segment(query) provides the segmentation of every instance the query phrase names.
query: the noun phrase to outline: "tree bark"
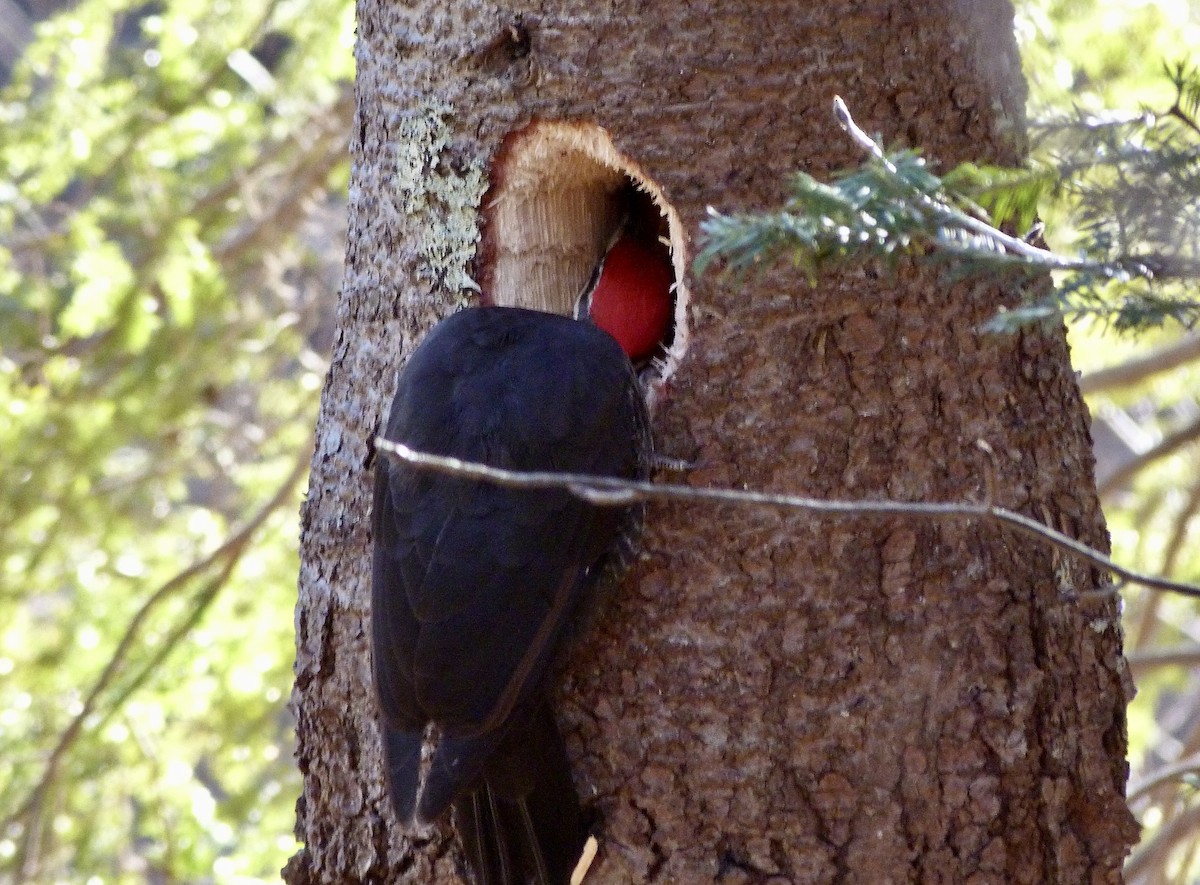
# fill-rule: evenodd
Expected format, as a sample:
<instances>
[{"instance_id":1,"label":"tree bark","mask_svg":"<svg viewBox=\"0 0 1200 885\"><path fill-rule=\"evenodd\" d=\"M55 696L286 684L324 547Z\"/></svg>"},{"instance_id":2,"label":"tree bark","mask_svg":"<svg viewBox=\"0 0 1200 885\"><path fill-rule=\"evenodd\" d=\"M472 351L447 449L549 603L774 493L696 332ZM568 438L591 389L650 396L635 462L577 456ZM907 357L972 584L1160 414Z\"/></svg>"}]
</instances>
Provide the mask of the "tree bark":
<instances>
[{"instance_id":1,"label":"tree bark","mask_svg":"<svg viewBox=\"0 0 1200 885\"><path fill-rule=\"evenodd\" d=\"M758 508L652 506L641 558L591 632L575 647L557 700L581 795L599 813L600 854L587 882L1115 882L1137 829L1125 806L1125 704L1131 692L1115 602L1081 595L1105 586L1093 569L987 523L817 518ZM472 299L471 280L488 277L476 250L489 167L507 135L536 119L595 122L658 185L692 238L709 205L740 212L777 205L795 168L819 175L859 159L831 119L830 99L840 93L864 129L923 149L935 164L1019 158L1023 89L1007 2L710 3L558 0L497 10L477 0L359 0L358 95L346 274L303 526L294 705L304 786L296 829L305 846L284 871L287 882L454 882L459 872L447 827L411 836L395 827L384 795L368 659L370 443L394 390L395 372L431 322ZM1013 296L993 282L949 282L935 270L902 264L897 276L864 266L809 282L787 269L743 278L688 278L686 350L656 398L655 436L659 451L699 462L687 482L841 498L994 499L1104 549L1107 538L1093 483L1088 424L1061 329L984 337L978 327Z\"/></svg>"}]
</instances>

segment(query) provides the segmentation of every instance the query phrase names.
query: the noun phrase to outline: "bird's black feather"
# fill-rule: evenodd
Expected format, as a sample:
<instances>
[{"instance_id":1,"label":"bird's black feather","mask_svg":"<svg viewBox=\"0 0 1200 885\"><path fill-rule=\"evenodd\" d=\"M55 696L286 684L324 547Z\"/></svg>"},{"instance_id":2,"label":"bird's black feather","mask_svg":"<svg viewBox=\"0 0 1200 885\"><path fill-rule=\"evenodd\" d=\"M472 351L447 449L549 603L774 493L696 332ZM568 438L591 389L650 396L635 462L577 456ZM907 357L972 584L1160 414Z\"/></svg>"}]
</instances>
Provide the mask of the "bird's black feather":
<instances>
[{"instance_id":1,"label":"bird's black feather","mask_svg":"<svg viewBox=\"0 0 1200 885\"><path fill-rule=\"evenodd\" d=\"M483 882L565 882L586 836L568 765L547 700L547 677L606 561L620 552L623 537L640 519L640 509L599 508L558 489L514 489L427 472L381 458L377 463L373 519L374 540L372 646L389 784L396 812L404 824L433 821L453 803L469 861ZM518 308L475 308L451 316L432 331L402 371L384 436L415 449L520 470L554 470L628 477L644 477L649 461L648 417L635 373L614 339L588 323ZM421 750L429 725L434 726L434 756L423 767Z\"/></svg>"}]
</instances>

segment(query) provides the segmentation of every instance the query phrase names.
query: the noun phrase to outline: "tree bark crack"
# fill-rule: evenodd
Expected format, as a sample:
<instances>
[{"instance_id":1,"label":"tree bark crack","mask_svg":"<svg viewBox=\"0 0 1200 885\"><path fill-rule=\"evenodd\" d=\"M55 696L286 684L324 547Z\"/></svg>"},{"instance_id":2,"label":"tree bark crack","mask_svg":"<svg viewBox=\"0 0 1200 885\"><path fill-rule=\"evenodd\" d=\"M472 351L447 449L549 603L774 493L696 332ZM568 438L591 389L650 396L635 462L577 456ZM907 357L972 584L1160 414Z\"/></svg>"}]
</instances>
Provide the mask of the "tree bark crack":
<instances>
[{"instance_id":1,"label":"tree bark crack","mask_svg":"<svg viewBox=\"0 0 1200 885\"><path fill-rule=\"evenodd\" d=\"M646 824L646 845L650 852L652 859L647 870L646 877L647 882L657 882L667 862L667 855L660 843L658 825L653 814L635 800L631 799L629 804L636 811Z\"/></svg>"}]
</instances>

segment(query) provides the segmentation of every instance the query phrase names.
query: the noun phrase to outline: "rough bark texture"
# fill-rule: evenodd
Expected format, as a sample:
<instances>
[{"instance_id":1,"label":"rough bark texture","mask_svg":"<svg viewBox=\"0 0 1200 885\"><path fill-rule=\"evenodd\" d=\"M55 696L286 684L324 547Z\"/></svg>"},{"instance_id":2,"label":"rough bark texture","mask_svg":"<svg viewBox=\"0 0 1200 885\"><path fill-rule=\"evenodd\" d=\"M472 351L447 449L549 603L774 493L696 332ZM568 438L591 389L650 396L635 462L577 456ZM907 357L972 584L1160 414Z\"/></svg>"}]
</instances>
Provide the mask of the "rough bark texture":
<instances>
[{"instance_id":1,"label":"rough bark texture","mask_svg":"<svg viewBox=\"0 0 1200 885\"><path fill-rule=\"evenodd\" d=\"M988 524L818 519L753 508L652 507L644 555L597 627L576 650L559 701L581 793L602 815L602 850L588 882L1115 882L1135 828L1123 802L1127 679L1115 604L1077 598L1098 584L1092 570ZM369 441L394 389L395 371L429 323L465 300L488 163L505 135L534 118L595 120L662 188L693 236L708 204L735 211L774 205L795 167L817 174L858 159L831 119L830 98L840 93L865 129L924 148L937 162L1012 158L1023 95L1007 2L711 3L563 0L498 8L475 0L359 0L358 114L347 269L304 521L295 700L304 791L297 828L307 847L288 864L288 882L455 882L457 863L443 830L411 840L394 827L383 792L368 666ZM990 472L997 500L1103 548L1107 539L1093 484L1087 420L1061 333L985 339L975 331L1005 297L993 285L944 282L935 272L904 267L898 277L860 269L809 284L783 273L736 282L709 277L692 281L691 346L657 405L658 449L703 462L688 481L840 498L979 499ZM518 17L530 36L527 56L502 35Z\"/></svg>"}]
</instances>

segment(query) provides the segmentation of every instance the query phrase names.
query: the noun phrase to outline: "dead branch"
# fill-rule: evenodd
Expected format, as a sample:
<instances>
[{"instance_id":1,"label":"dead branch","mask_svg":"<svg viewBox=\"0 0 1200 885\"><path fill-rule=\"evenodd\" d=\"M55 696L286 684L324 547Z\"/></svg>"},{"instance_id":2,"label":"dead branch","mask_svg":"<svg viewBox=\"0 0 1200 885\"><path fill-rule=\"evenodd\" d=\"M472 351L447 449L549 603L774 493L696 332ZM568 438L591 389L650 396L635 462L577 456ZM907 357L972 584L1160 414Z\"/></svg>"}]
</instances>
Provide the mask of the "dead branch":
<instances>
[{"instance_id":1,"label":"dead branch","mask_svg":"<svg viewBox=\"0 0 1200 885\"><path fill-rule=\"evenodd\" d=\"M794 495L627 480L620 478L569 473L516 471L492 467L483 464L419 451L379 437L375 441L377 451L421 469L478 480L513 488L563 488L585 501L601 506L623 506L642 501L700 501L777 507L834 516L889 516L902 515L939 520L950 519L981 519L999 524L1073 554L1112 574L1121 581L1200 598L1199 586L1141 573L1120 566L1103 553L1030 517L987 502L910 502L887 500L827 500Z\"/></svg>"}]
</instances>

